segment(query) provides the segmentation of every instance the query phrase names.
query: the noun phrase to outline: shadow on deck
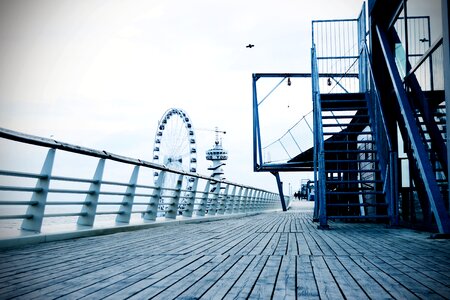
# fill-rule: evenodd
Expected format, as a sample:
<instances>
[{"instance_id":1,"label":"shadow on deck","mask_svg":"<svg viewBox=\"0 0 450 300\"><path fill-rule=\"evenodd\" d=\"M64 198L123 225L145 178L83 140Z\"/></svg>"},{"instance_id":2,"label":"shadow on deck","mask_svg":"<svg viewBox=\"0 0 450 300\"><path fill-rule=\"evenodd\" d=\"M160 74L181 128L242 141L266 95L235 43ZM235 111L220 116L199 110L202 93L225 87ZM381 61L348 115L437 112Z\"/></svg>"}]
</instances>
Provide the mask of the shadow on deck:
<instances>
[{"instance_id":1,"label":"shadow on deck","mask_svg":"<svg viewBox=\"0 0 450 300\"><path fill-rule=\"evenodd\" d=\"M0 251L0 299L15 297L26 299L35 298L101 298L122 299L126 298L145 299L156 297L162 299L195 299L272 298L276 299L315 298L383 299L450 298L450 240L430 240L427 234L404 229L388 229L381 225L332 223L332 230L319 232L311 221L312 203L294 202L293 209L285 213L262 214L250 217L179 226L161 227L102 236L47 243Z\"/></svg>"}]
</instances>

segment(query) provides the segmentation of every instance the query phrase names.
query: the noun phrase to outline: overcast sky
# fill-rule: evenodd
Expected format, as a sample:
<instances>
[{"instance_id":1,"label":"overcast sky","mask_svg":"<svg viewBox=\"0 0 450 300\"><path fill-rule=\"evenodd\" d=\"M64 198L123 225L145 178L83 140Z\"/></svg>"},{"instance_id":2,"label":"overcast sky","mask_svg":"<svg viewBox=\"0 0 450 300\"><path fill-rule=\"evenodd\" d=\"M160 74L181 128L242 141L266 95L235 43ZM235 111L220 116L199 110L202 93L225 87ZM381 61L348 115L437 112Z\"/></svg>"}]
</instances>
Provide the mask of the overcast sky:
<instances>
[{"instance_id":1,"label":"overcast sky","mask_svg":"<svg viewBox=\"0 0 450 300\"><path fill-rule=\"evenodd\" d=\"M0 0L0 126L25 133L47 137L92 148L151 161L155 133L158 121L166 110L172 107L183 108L190 116L195 128L213 129L217 126L228 133L223 137L224 147L230 152L224 175L231 181L257 186L275 191L275 182L271 174L255 174L252 170L252 105L251 74L257 72L310 72L311 19L357 18L362 5L362 0L317 0L311 1L289 0L190 0L149 0L145 1L67 0ZM199 153L199 173L207 174L204 152L213 145L214 136L212 132L196 130ZM308 95L289 105L290 113L301 117L310 108L311 100ZM303 174L291 175L285 181L297 186ZM251 50L244 47L249 43L256 45ZM274 114L274 119L283 118Z\"/></svg>"}]
</instances>

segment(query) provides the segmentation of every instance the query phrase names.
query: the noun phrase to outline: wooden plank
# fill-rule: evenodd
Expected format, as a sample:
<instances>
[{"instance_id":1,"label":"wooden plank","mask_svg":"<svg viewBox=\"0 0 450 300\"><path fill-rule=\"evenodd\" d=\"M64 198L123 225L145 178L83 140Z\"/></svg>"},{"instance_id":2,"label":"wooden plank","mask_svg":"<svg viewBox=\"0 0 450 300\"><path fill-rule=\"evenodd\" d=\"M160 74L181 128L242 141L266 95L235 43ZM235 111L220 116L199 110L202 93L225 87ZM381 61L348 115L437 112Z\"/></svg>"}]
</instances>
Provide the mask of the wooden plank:
<instances>
[{"instance_id":1,"label":"wooden plank","mask_svg":"<svg viewBox=\"0 0 450 300\"><path fill-rule=\"evenodd\" d=\"M333 276L327 266L322 256L311 256L311 263L315 280L318 288L320 298L329 299L344 299L344 297L340 290L340 289Z\"/></svg>"},{"instance_id":2,"label":"wooden plank","mask_svg":"<svg viewBox=\"0 0 450 300\"><path fill-rule=\"evenodd\" d=\"M222 299L254 260L256 256L240 256L240 260L229 269L214 285L210 287L206 293L200 296L203 299L212 299L210 300L218 299ZM180 299L187 299L186 295L192 293L189 289L185 294L180 295ZM190 298L194 299L195 297Z\"/></svg>"},{"instance_id":3,"label":"wooden plank","mask_svg":"<svg viewBox=\"0 0 450 300\"><path fill-rule=\"evenodd\" d=\"M287 248L286 255L297 255L299 254L297 242L296 233L288 233L288 244Z\"/></svg>"},{"instance_id":4,"label":"wooden plank","mask_svg":"<svg viewBox=\"0 0 450 300\"><path fill-rule=\"evenodd\" d=\"M160 269L156 272L146 272L140 275L130 277L120 284L123 286L116 287L115 285L109 286L109 289L103 289L88 296L94 299L102 298L109 299L122 299L130 297L146 288L155 284L155 283L165 279L165 278L170 277L175 281L177 280L186 273L196 269L213 258L212 257L197 255L190 256L185 259L173 264L169 265L164 268Z\"/></svg>"},{"instance_id":5,"label":"wooden plank","mask_svg":"<svg viewBox=\"0 0 450 300\"><path fill-rule=\"evenodd\" d=\"M200 279L204 278L220 265L229 258L229 256L223 255L218 255L213 257L209 260L202 264L191 264L180 270L172 275L165 278L138 292L128 299L149 299L155 297L162 299L168 299L176 297L196 283ZM234 263L235 256L233 257L231 263Z\"/></svg>"},{"instance_id":6,"label":"wooden plank","mask_svg":"<svg viewBox=\"0 0 450 300\"><path fill-rule=\"evenodd\" d=\"M376 298L386 299L393 298L378 282L362 269L348 256L336 256L339 261L350 275L364 291L367 296L372 299L378 299Z\"/></svg>"},{"instance_id":7,"label":"wooden plank","mask_svg":"<svg viewBox=\"0 0 450 300\"><path fill-rule=\"evenodd\" d=\"M272 298L277 277L277 275L280 265L282 256L269 256L268 260L263 269L255 284L254 288L253 288L249 297L259 299L268 299Z\"/></svg>"},{"instance_id":8,"label":"wooden plank","mask_svg":"<svg viewBox=\"0 0 450 300\"><path fill-rule=\"evenodd\" d=\"M311 262L309 255L301 255L297 257L297 263L296 267L297 271L297 297L301 299L315 299L319 298L319 293Z\"/></svg>"},{"instance_id":9,"label":"wooden plank","mask_svg":"<svg viewBox=\"0 0 450 300\"><path fill-rule=\"evenodd\" d=\"M215 286L217 281L225 275L240 260L241 256L227 256L225 261L222 262L215 267L204 276L200 276L194 273L188 276L188 277L192 282L193 278L196 282L186 289L185 289L183 293L178 296L180 298L189 299L193 299L201 297L213 286ZM173 297L175 293L172 292L168 293L162 293L157 296L160 298L164 298L168 299ZM171 290L175 288L175 290L181 290L185 287L172 286ZM217 258L215 258L213 262L217 262Z\"/></svg>"},{"instance_id":10,"label":"wooden plank","mask_svg":"<svg viewBox=\"0 0 450 300\"><path fill-rule=\"evenodd\" d=\"M223 299L234 299L239 298L244 299L248 298L252 289L269 257L269 256L258 255L254 259L249 266L234 284L230 290L227 293Z\"/></svg>"},{"instance_id":11,"label":"wooden plank","mask_svg":"<svg viewBox=\"0 0 450 300\"><path fill-rule=\"evenodd\" d=\"M287 251L288 245L288 233L286 232L282 232L281 234L280 232L280 237L277 245L273 253L273 255L285 255Z\"/></svg>"},{"instance_id":12,"label":"wooden plank","mask_svg":"<svg viewBox=\"0 0 450 300\"><path fill-rule=\"evenodd\" d=\"M264 250L274 235L274 233L266 233L263 237L254 248L250 251L248 255L261 255Z\"/></svg>"},{"instance_id":13,"label":"wooden plank","mask_svg":"<svg viewBox=\"0 0 450 300\"><path fill-rule=\"evenodd\" d=\"M441 297L436 297L437 295L430 289L421 283L413 279L409 276L398 270L394 267L386 263L378 257L371 257L371 262L376 266L381 269L394 279L400 284L416 295L420 298L429 299L433 298L434 299L441 299Z\"/></svg>"},{"instance_id":14,"label":"wooden plank","mask_svg":"<svg viewBox=\"0 0 450 300\"><path fill-rule=\"evenodd\" d=\"M418 297L412 293L398 282L382 270L377 267L371 263L369 257L357 256L351 256L350 258L362 269L386 290L393 298L398 299L418 299Z\"/></svg>"},{"instance_id":15,"label":"wooden plank","mask_svg":"<svg viewBox=\"0 0 450 300\"><path fill-rule=\"evenodd\" d=\"M341 291L347 299L369 299L365 292L361 288L352 276L348 272L335 256L323 256L324 260L338 285Z\"/></svg>"},{"instance_id":16,"label":"wooden plank","mask_svg":"<svg viewBox=\"0 0 450 300\"><path fill-rule=\"evenodd\" d=\"M299 255L311 255L311 251L310 250L307 242L304 236L304 233L302 232L300 233L296 233L297 244L298 250Z\"/></svg>"},{"instance_id":17,"label":"wooden plank","mask_svg":"<svg viewBox=\"0 0 450 300\"><path fill-rule=\"evenodd\" d=\"M282 256L282 260L280 268L276 280L275 287L272 299L296 299L296 255L288 255L286 256Z\"/></svg>"}]
</instances>

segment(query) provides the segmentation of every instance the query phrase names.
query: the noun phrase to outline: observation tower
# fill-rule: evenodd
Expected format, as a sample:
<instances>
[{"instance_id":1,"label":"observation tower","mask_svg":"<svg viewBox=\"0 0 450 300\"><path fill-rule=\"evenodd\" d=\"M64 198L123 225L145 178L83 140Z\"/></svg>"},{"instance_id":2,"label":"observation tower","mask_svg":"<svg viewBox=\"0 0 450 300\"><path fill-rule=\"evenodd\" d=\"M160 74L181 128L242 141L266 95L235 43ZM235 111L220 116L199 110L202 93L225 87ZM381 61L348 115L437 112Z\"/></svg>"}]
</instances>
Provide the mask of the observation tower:
<instances>
[{"instance_id":1,"label":"observation tower","mask_svg":"<svg viewBox=\"0 0 450 300\"><path fill-rule=\"evenodd\" d=\"M227 151L223 149L221 140L219 140L219 133L225 134L225 131L219 131L217 127L215 129L215 144L213 148L206 151L206 159L212 161L212 166L208 167L208 171L209 170L213 171L211 177L220 180L225 179L221 176L224 174L222 167L226 164L223 161L228 159L228 155Z\"/></svg>"}]
</instances>

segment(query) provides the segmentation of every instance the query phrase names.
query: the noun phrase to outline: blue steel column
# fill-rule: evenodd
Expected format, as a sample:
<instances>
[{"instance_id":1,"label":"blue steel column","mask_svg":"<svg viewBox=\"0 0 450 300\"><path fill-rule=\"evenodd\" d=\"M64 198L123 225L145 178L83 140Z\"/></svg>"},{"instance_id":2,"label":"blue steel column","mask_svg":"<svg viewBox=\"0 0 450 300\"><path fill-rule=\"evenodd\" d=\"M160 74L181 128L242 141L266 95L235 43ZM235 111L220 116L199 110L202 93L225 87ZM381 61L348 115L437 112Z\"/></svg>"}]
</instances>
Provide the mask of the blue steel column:
<instances>
[{"instance_id":1,"label":"blue steel column","mask_svg":"<svg viewBox=\"0 0 450 300\"><path fill-rule=\"evenodd\" d=\"M447 148L447 160L450 161L450 145L449 140L450 132L450 118L447 117L450 115L450 37L449 39L450 31L450 22L448 13L449 9L449 5L448 0L441 0L442 6L442 20L443 42L443 48L444 70L444 87L446 103L446 124ZM448 188L450 191L450 180L447 180L449 184ZM450 203L450 192L447 201ZM450 163L448 169L448 174L450 174Z\"/></svg>"},{"instance_id":2,"label":"blue steel column","mask_svg":"<svg viewBox=\"0 0 450 300\"><path fill-rule=\"evenodd\" d=\"M284 197L283 190L283 184L280 179L279 172L270 172L275 176L277 183L278 190L279 192L280 200L282 208L283 211L287 211L287 210Z\"/></svg>"}]
</instances>

